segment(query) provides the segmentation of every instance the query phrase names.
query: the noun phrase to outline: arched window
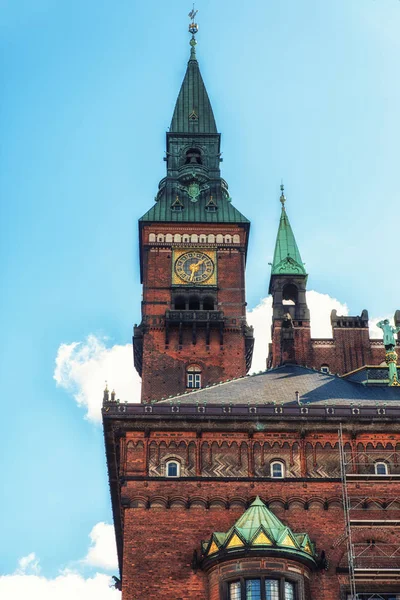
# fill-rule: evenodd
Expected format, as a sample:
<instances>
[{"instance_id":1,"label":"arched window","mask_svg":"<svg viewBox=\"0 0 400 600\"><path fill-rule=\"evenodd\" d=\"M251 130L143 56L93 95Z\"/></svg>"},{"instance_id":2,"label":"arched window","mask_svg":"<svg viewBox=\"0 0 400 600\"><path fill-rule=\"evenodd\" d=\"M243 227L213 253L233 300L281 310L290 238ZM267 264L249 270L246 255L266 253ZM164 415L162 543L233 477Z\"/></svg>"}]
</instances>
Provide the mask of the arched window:
<instances>
[{"instance_id":1,"label":"arched window","mask_svg":"<svg viewBox=\"0 0 400 600\"><path fill-rule=\"evenodd\" d=\"M166 469L165 471L166 477L179 477L180 475L180 465L178 461L174 460L169 460L166 464Z\"/></svg>"},{"instance_id":2,"label":"arched window","mask_svg":"<svg viewBox=\"0 0 400 600\"><path fill-rule=\"evenodd\" d=\"M228 234L229 235L225 235L224 239L225 243L230 243L228 244L232 243L232 236Z\"/></svg>"},{"instance_id":3,"label":"arched window","mask_svg":"<svg viewBox=\"0 0 400 600\"><path fill-rule=\"evenodd\" d=\"M154 242L156 241L156 237L155 233L150 233L149 236L149 242Z\"/></svg>"},{"instance_id":4,"label":"arched window","mask_svg":"<svg viewBox=\"0 0 400 600\"><path fill-rule=\"evenodd\" d=\"M375 474L380 475L388 475L389 473L388 464L382 461L377 461L379 462L375 462L374 466L375 470Z\"/></svg>"},{"instance_id":5,"label":"arched window","mask_svg":"<svg viewBox=\"0 0 400 600\"><path fill-rule=\"evenodd\" d=\"M200 300L198 296L191 296L189 299L189 310L200 310Z\"/></svg>"},{"instance_id":6,"label":"arched window","mask_svg":"<svg viewBox=\"0 0 400 600\"><path fill-rule=\"evenodd\" d=\"M196 148L190 148L186 153L185 164L202 164L202 159L200 150Z\"/></svg>"},{"instance_id":7,"label":"arched window","mask_svg":"<svg viewBox=\"0 0 400 600\"><path fill-rule=\"evenodd\" d=\"M192 234L191 237L191 243L197 243L198 241L198 234Z\"/></svg>"},{"instance_id":8,"label":"arched window","mask_svg":"<svg viewBox=\"0 0 400 600\"><path fill-rule=\"evenodd\" d=\"M240 236L238 234L234 234L236 235L233 235L233 243L236 244L240 244Z\"/></svg>"},{"instance_id":9,"label":"arched window","mask_svg":"<svg viewBox=\"0 0 400 600\"><path fill-rule=\"evenodd\" d=\"M172 234L166 234L165 239L165 240L167 243L171 243L173 242L173 238Z\"/></svg>"},{"instance_id":10,"label":"arched window","mask_svg":"<svg viewBox=\"0 0 400 600\"><path fill-rule=\"evenodd\" d=\"M202 243L206 243L207 241L207 236L205 234L201 234L199 237L199 242Z\"/></svg>"},{"instance_id":11,"label":"arched window","mask_svg":"<svg viewBox=\"0 0 400 600\"><path fill-rule=\"evenodd\" d=\"M177 296L174 300L174 306L175 310L185 310L186 308L186 302L184 297L182 296Z\"/></svg>"},{"instance_id":12,"label":"arched window","mask_svg":"<svg viewBox=\"0 0 400 600\"><path fill-rule=\"evenodd\" d=\"M181 234L175 234L174 237L174 242L177 243L181 243Z\"/></svg>"},{"instance_id":13,"label":"arched window","mask_svg":"<svg viewBox=\"0 0 400 600\"><path fill-rule=\"evenodd\" d=\"M164 234L157 234L157 242L159 242L163 243L165 238Z\"/></svg>"},{"instance_id":14,"label":"arched window","mask_svg":"<svg viewBox=\"0 0 400 600\"><path fill-rule=\"evenodd\" d=\"M224 241L223 235L221 234L217 234L216 239L216 243L218 244L222 244Z\"/></svg>"},{"instance_id":15,"label":"arched window","mask_svg":"<svg viewBox=\"0 0 400 600\"><path fill-rule=\"evenodd\" d=\"M214 244L215 242L215 235L213 234L209 234L208 237L208 243Z\"/></svg>"},{"instance_id":16,"label":"arched window","mask_svg":"<svg viewBox=\"0 0 400 600\"><path fill-rule=\"evenodd\" d=\"M206 311L214 310L214 299L211 297L205 297L203 301L203 310L208 310Z\"/></svg>"},{"instance_id":17,"label":"arched window","mask_svg":"<svg viewBox=\"0 0 400 600\"><path fill-rule=\"evenodd\" d=\"M189 243L190 241L190 236L186 234L185 233L182 237L182 242L185 243Z\"/></svg>"},{"instance_id":18,"label":"arched window","mask_svg":"<svg viewBox=\"0 0 400 600\"><path fill-rule=\"evenodd\" d=\"M283 300L283 304L297 304L298 298L298 291L297 287L293 284L288 284L284 286L282 293Z\"/></svg>"},{"instance_id":19,"label":"arched window","mask_svg":"<svg viewBox=\"0 0 400 600\"><path fill-rule=\"evenodd\" d=\"M186 387L193 389L201 389L201 366L194 364L188 366L186 373Z\"/></svg>"},{"instance_id":20,"label":"arched window","mask_svg":"<svg viewBox=\"0 0 400 600\"><path fill-rule=\"evenodd\" d=\"M282 461L272 461L270 465L270 476L273 478L284 478L285 474L285 472L284 465Z\"/></svg>"}]
</instances>

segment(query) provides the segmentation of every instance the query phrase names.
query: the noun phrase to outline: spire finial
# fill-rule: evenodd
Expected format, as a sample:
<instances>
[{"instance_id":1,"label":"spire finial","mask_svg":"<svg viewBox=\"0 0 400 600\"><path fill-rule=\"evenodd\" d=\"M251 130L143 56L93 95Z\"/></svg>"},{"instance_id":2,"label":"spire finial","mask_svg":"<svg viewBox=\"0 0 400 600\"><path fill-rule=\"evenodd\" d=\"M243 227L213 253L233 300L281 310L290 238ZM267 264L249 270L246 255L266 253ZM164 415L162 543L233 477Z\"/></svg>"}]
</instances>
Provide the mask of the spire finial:
<instances>
[{"instance_id":1,"label":"spire finial","mask_svg":"<svg viewBox=\"0 0 400 600\"><path fill-rule=\"evenodd\" d=\"M281 193L280 200L280 201L282 205L282 209L285 209L285 206L286 198L284 194L284 188L283 179L280 186Z\"/></svg>"},{"instance_id":2,"label":"spire finial","mask_svg":"<svg viewBox=\"0 0 400 600\"><path fill-rule=\"evenodd\" d=\"M198 26L196 22L195 21L196 14L198 13L198 10L195 10L195 6L193 2L193 7L189 14L188 15L190 19L189 30L189 31L192 35L192 37L190 41L191 51L190 59L196 59L196 56L195 47L197 43L195 36L195 35L198 31Z\"/></svg>"}]
</instances>

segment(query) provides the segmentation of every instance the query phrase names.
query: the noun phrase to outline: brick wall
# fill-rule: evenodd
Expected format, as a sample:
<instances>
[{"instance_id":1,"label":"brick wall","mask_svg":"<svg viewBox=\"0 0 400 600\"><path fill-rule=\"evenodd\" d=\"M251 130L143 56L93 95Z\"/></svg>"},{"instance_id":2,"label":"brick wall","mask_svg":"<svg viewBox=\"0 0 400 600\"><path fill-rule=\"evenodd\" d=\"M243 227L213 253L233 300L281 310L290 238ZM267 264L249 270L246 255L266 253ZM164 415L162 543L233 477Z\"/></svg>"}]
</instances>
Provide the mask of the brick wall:
<instances>
[{"instance_id":1,"label":"brick wall","mask_svg":"<svg viewBox=\"0 0 400 600\"><path fill-rule=\"evenodd\" d=\"M244 278L245 260L246 230L235 225L175 225L161 224L145 226L142 231L142 262L143 284L142 319L145 331L143 341L142 403L182 393L186 390L185 372L189 363L196 363L202 367L202 387L214 383L246 375L244 326L245 322L245 283ZM223 340L221 340L219 326L211 326L209 344L207 344L205 327L197 326L194 344L192 324L188 323L183 325L180 341L178 325L169 324L167 340L165 315L167 310L173 309L171 280L173 247L186 247L200 250L204 247L216 249L218 284L212 291L217 301L216 309L224 312L224 323ZM156 237L162 234L165 240L167 235L173 235L177 232L181 235L223 235L240 236L240 243L194 244L189 242L178 244L149 242L150 234ZM198 286L189 288L195 292L204 288Z\"/></svg>"}]
</instances>

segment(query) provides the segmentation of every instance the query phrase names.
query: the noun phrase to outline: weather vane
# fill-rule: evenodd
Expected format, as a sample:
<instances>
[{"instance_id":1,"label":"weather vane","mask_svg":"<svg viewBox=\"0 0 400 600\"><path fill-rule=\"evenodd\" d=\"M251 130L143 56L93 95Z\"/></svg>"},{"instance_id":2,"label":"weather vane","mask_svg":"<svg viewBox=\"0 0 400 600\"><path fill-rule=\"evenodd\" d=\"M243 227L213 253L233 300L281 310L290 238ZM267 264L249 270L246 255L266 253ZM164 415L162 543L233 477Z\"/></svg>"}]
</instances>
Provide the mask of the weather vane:
<instances>
[{"instance_id":1,"label":"weather vane","mask_svg":"<svg viewBox=\"0 0 400 600\"><path fill-rule=\"evenodd\" d=\"M198 26L196 22L195 24L195 18L199 10L195 10L195 7L193 2L193 7L192 9L188 15L190 19L189 30L193 37L198 31Z\"/></svg>"},{"instance_id":2,"label":"weather vane","mask_svg":"<svg viewBox=\"0 0 400 600\"><path fill-rule=\"evenodd\" d=\"M283 179L281 182L280 188L281 192L280 201L281 203L283 208L286 201L286 198L284 194L284 188Z\"/></svg>"}]
</instances>

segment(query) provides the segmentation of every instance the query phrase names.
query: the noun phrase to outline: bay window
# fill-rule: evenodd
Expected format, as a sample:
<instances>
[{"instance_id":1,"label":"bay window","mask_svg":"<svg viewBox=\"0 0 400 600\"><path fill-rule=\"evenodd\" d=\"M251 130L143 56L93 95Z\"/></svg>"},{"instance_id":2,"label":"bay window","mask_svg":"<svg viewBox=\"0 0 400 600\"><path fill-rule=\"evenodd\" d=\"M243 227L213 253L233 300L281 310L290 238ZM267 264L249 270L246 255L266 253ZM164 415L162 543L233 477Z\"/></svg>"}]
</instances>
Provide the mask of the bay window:
<instances>
[{"instance_id":1,"label":"bay window","mask_svg":"<svg viewBox=\"0 0 400 600\"><path fill-rule=\"evenodd\" d=\"M228 589L227 600L296 600L295 589L295 584L283 578L276 578L262 577L260 578L252 578L236 580L228 583Z\"/></svg>"}]
</instances>

